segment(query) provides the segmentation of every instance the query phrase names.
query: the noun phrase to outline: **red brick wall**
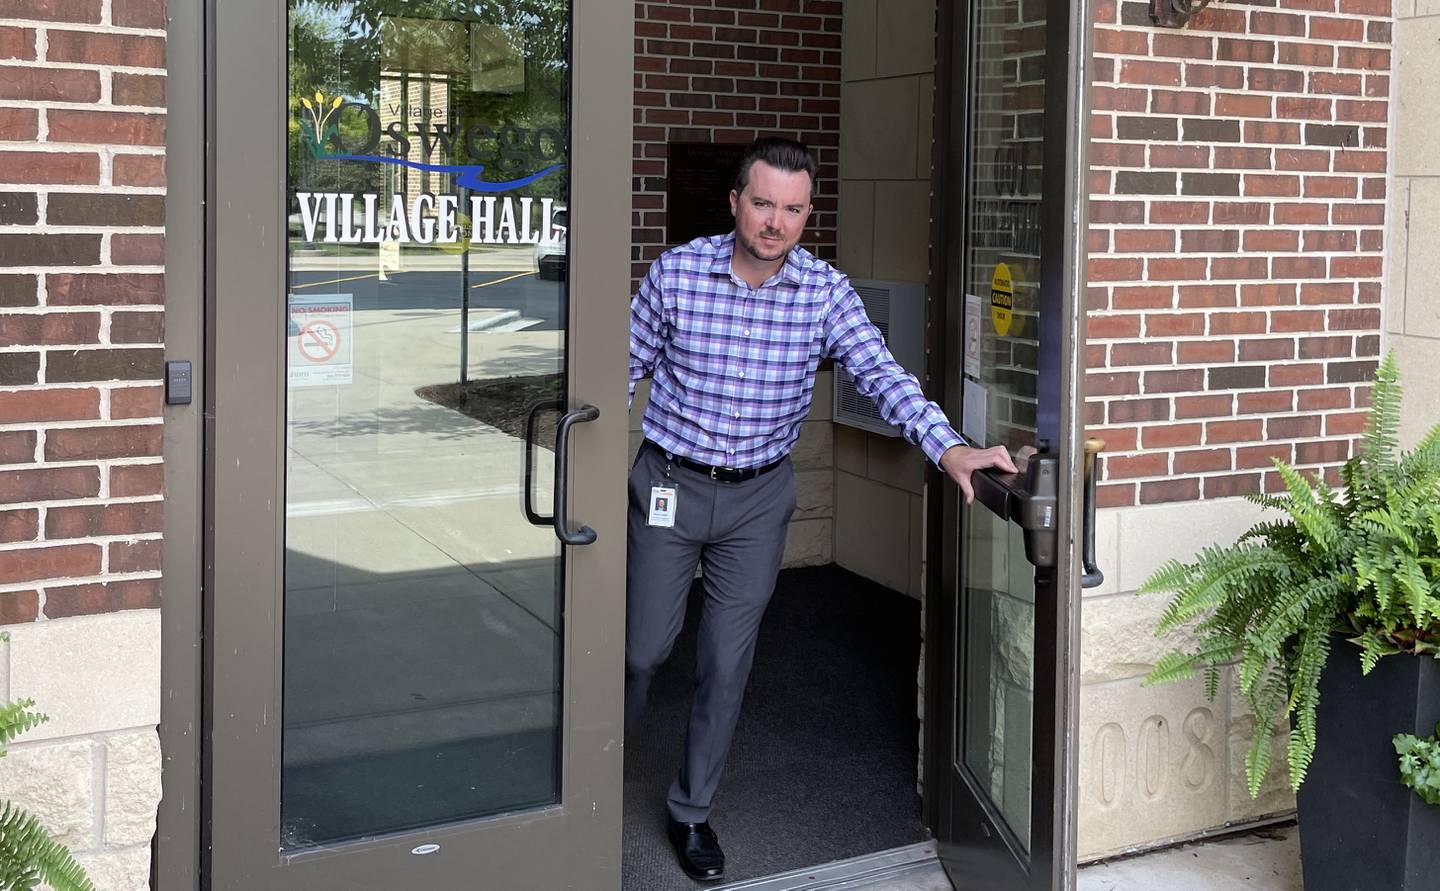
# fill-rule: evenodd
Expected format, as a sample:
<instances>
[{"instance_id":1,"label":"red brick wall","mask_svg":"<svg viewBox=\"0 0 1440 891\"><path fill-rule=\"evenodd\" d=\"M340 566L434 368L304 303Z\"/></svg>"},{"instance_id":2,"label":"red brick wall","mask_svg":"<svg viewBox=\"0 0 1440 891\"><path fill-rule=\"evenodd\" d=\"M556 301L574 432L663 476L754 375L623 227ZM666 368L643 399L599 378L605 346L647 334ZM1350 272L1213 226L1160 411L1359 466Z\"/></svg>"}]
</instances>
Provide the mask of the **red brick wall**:
<instances>
[{"instance_id":1,"label":"red brick wall","mask_svg":"<svg viewBox=\"0 0 1440 891\"><path fill-rule=\"evenodd\" d=\"M162 387L165 19L161 0L0 0L0 365L0 625L159 605Z\"/></svg>"},{"instance_id":2,"label":"red brick wall","mask_svg":"<svg viewBox=\"0 0 1440 891\"><path fill-rule=\"evenodd\" d=\"M1270 457L1330 471L1349 454L1361 427L1379 343L1392 31L1390 0L1275 0L1243 4L1219 0L1181 31L1150 25L1146 2L1097 0L1091 155L1087 418L1091 431L1109 441L1099 503L1111 506L1229 496L1279 485Z\"/></svg>"},{"instance_id":3,"label":"red brick wall","mask_svg":"<svg viewBox=\"0 0 1440 891\"><path fill-rule=\"evenodd\" d=\"M761 135L783 135L801 139L816 152L820 166L814 210L802 245L826 260L835 258L842 4L836 0L679 0L671 3L636 3L632 277L638 282L652 260L670 246L665 241L667 142L748 142Z\"/></svg>"}]
</instances>

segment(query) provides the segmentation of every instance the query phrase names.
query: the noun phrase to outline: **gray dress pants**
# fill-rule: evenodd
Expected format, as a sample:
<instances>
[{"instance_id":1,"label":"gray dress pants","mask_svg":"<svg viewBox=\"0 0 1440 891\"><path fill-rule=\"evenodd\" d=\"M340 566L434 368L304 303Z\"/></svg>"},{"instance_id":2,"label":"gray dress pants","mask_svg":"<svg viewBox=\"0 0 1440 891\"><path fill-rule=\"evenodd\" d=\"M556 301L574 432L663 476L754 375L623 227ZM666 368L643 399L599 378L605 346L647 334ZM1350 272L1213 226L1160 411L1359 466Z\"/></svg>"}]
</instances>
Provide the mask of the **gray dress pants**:
<instances>
[{"instance_id":1,"label":"gray dress pants","mask_svg":"<svg viewBox=\"0 0 1440 891\"><path fill-rule=\"evenodd\" d=\"M706 821L721 777L742 703L761 619L770 599L783 555L788 522L795 507L794 473L789 461L761 476L735 484L711 480L707 475L671 464L658 446L644 444L629 478L627 585L626 726L632 729L641 719L655 672L667 659L684 622L687 599L697 564L702 565L705 597L698 636L696 682L682 765L668 792L669 813L682 823ZM671 529L648 526L651 481L668 479L677 490L675 524Z\"/></svg>"}]
</instances>

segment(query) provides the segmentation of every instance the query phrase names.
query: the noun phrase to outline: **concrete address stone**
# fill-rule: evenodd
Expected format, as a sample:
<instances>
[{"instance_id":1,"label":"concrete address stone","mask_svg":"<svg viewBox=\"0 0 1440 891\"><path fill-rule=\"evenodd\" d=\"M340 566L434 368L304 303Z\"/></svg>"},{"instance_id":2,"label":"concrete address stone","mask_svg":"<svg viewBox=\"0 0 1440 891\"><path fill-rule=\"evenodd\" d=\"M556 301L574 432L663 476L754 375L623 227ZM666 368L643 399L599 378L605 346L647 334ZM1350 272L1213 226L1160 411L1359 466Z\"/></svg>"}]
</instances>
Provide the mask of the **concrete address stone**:
<instances>
[{"instance_id":1,"label":"concrete address stone","mask_svg":"<svg viewBox=\"0 0 1440 891\"><path fill-rule=\"evenodd\" d=\"M1225 756L1228 727L1228 694L1224 689L1214 703L1205 699L1202 681L1142 687L1137 679L1081 688L1079 775L1079 855L1086 859L1142 843L1167 838L1225 822L1229 766Z\"/></svg>"}]
</instances>

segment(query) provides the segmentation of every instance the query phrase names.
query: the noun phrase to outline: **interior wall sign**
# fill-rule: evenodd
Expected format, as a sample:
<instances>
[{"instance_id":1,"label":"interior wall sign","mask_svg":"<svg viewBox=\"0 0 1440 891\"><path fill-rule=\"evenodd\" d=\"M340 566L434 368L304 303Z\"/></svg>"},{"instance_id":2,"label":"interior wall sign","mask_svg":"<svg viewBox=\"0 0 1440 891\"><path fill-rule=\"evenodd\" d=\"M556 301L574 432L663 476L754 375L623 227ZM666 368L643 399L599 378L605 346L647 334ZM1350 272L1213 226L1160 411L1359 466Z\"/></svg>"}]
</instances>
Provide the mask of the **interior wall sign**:
<instances>
[{"instance_id":1,"label":"interior wall sign","mask_svg":"<svg viewBox=\"0 0 1440 891\"><path fill-rule=\"evenodd\" d=\"M1003 337L1009 333L1013 317L1014 301L1013 281L1009 266L1003 262L997 264L992 277L990 306L992 323L997 334Z\"/></svg>"}]
</instances>

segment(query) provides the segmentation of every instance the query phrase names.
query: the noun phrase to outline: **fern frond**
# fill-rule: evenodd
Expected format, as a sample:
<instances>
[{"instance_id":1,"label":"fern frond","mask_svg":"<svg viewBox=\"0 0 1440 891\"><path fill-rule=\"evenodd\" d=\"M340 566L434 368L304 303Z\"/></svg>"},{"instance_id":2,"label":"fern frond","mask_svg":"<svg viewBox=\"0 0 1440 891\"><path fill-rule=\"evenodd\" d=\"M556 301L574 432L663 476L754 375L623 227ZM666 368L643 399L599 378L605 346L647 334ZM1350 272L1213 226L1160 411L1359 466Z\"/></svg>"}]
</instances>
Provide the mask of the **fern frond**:
<instances>
[{"instance_id":1,"label":"fern frond","mask_svg":"<svg viewBox=\"0 0 1440 891\"><path fill-rule=\"evenodd\" d=\"M34 700L24 699L14 703L0 703L0 757L4 756L4 746L23 733L48 720L47 716L32 711Z\"/></svg>"},{"instance_id":2,"label":"fern frond","mask_svg":"<svg viewBox=\"0 0 1440 891\"><path fill-rule=\"evenodd\" d=\"M1209 665L1205 672L1205 694L1208 701L1214 701L1218 693L1219 684L1221 679L1221 673L1219 667L1215 665Z\"/></svg>"},{"instance_id":3,"label":"fern frond","mask_svg":"<svg viewBox=\"0 0 1440 891\"><path fill-rule=\"evenodd\" d=\"M1166 593L1180 590L1187 584L1194 570L1174 559L1166 561L1147 579L1140 586L1137 590L1136 594Z\"/></svg>"},{"instance_id":4,"label":"fern frond","mask_svg":"<svg viewBox=\"0 0 1440 891\"><path fill-rule=\"evenodd\" d=\"M1142 587L1141 591L1176 590L1180 592L1163 613L1157 626L1157 631L1164 632L1184 624L1196 616L1210 609L1245 585L1251 577L1267 565L1276 562L1264 545L1246 543L1227 550L1208 548L1202 550L1195 565L1182 567L1174 561L1167 563ZM1150 584L1163 577L1163 584Z\"/></svg>"},{"instance_id":5,"label":"fern frond","mask_svg":"<svg viewBox=\"0 0 1440 891\"><path fill-rule=\"evenodd\" d=\"M1311 482L1283 460L1276 458L1272 458L1272 462L1285 484L1290 499L1282 508L1294 518L1297 511L1314 504L1316 500L1316 492Z\"/></svg>"},{"instance_id":6,"label":"fern frond","mask_svg":"<svg viewBox=\"0 0 1440 891\"><path fill-rule=\"evenodd\" d=\"M1255 695L1247 698L1253 709L1253 720L1251 745L1246 757L1247 788L1252 799L1257 797L1265 776L1268 772L1271 758L1270 748L1276 724L1284 698L1284 679L1273 674Z\"/></svg>"},{"instance_id":7,"label":"fern frond","mask_svg":"<svg viewBox=\"0 0 1440 891\"><path fill-rule=\"evenodd\" d=\"M1274 510L1285 510L1289 502L1287 499L1272 494L1251 492L1243 495L1246 500L1262 507Z\"/></svg>"},{"instance_id":8,"label":"fern frond","mask_svg":"<svg viewBox=\"0 0 1440 891\"><path fill-rule=\"evenodd\" d=\"M1293 729L1287 746L1287 757L1292 788L1297 789L1304 779L1313 756L1316 743L1316 727L1319 698L1318 686L1330 651L1330 633L1328 629L1312 629L1302 634L1295 658L1295 670L1291 678L1292 693L1289 713L1294 715Z\"/></svg>"},{"instance_id":9,"label":"fern frond","mask_svg":"<svg viewBox=\"0 0 1440 891\"><path fill-rule=\"evenodd\" d=\"M1382 656L1398 654L1398 648L1384 639L1373 629L1370 629L1357 638L1353 638L1351 642L1356 643L1361 647L1361 667L1362 675L1369 675Z\"/></svg>"},{"instance_id":10,"label":"fern frond","mask_svg":"<svg viewBox=\"0 0 1440 891\"><path fill-rule=\"evenodd\" d=\"M1405 594L1411 615L1419 627L1425 627L1430 624L1431 619L1440 618L1440 600L1436 599L1431 589L1431 585L1418 559L1410 557L1401 560L1396 569L1395 579L1398 586Z\"/></svg>"},{"instance_id":11,"label":"fern frond","mask_svg":"<svg viewBox=\"0 0 1440 891\"><path fill-rule=\"evenodd\" d=\"M1188 653L1173 652L1163 655L1145 678L1143 685L1174 682L1191 678L1199 662L1198 656Z\"/></svg>"},{"instance_id":12,"label":"fern frond","mask_svg":"<svg viewBox=\"0 0 1440 891\"><path fill-rule=\"evenodd\" d=\"M1397 468L1396 456L1402 396L1402 388L1398 381L1397 362L1391 352L1381 360L1377 369L1371 394L1371 407L1361 442L1361 449L1365 456L1363 481L1368 495L1381 498L1387 490L1389 481L1394 478Z\"/></svg>"},{"instance_id":13,"label":"fern frond","mask_svg":"<svg viewBox=\"0 0 1440 891\"><path fill-rule=\"evenodd\" d=\"M94 886L83 870L65 847L51 840L36 819L7 801L0 808L0 861L11 875L19 878L18 887L25 887L26 878L42 880L56 891L94 891Z\"/></svg>"},{"instance_id":14,"label":"fern frond","mask_svg":"<svg viewBox=\"0 0 1440 891\"><path fill-rule=\"evenodd\" d=\"M1407 478L1419 477L1427 471L1432 471L1440 467L1440 424L1435 424L1421 439L1413 450L1403 455L1400 462L1400 473Z\"/></svg>"}]
</instances>

